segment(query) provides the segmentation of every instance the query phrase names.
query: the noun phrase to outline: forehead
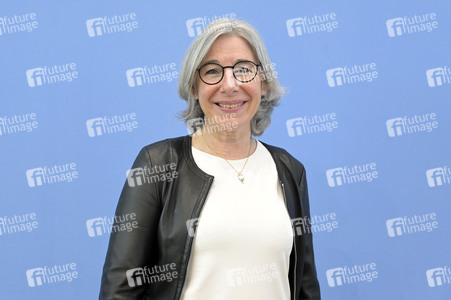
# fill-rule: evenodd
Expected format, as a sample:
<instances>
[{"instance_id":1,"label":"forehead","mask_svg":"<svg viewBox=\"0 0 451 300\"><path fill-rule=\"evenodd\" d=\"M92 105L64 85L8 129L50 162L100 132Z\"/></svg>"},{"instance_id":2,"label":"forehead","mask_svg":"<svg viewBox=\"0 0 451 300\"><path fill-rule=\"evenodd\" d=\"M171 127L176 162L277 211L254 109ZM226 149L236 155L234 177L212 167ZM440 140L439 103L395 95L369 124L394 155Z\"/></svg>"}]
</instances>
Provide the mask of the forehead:
<instances>
[{"instance_id":1,"label":"forehead","mask_svg":"<svg viewBox=\"0 0 451 300\"><path fill-rule=\"evenodd\" d=\"M215 40L203 60L203 62L208 61L215 60L221 63L233 63L239 60L248 60L257 61L253 50L248 41L241 37L237 35L222 35Z\"/></svg>"}]
</instances>

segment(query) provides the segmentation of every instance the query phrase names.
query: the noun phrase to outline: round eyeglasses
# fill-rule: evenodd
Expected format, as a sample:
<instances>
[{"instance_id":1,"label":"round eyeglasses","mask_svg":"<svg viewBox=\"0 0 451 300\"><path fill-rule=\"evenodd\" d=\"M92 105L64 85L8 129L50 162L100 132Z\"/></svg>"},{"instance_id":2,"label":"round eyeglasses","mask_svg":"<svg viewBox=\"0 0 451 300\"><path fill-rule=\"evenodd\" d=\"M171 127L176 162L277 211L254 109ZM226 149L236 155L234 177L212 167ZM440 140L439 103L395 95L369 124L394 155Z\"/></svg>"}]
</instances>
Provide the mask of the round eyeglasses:
<instances>
[{"instance_id":1,"label":"round eyeglasses","mask_svg":"<svg viewBox=\"0 0 451 300\"><path fill-rule=\"evenodd\" d=\"M257 64L251 61L240 61L232 66L222 66L216 63L208 63L203 65L197 69L201 80L205 83L209 85L214 85L219 83L223 79L224 75L224 69L228 68L232 68L233 76L240 82L244 83L252 81L256 76L258 71L258 67L262 64Z\"/></svg>"}]
</instances>

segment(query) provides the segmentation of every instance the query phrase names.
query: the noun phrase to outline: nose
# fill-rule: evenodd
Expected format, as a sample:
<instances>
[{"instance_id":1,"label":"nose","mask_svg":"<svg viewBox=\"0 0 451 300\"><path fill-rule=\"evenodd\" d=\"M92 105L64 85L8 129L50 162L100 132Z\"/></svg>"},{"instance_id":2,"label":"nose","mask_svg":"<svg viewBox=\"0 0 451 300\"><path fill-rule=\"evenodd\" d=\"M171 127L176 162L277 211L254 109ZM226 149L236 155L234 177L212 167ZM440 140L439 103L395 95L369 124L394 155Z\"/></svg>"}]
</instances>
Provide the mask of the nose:
<instances>
[{"instance_id":1,"label":"nose","mask_svg":"<svg viewBox=\"0 0 451 300\"><path fill-rule=\"evenodd\" d=\"M220 81L221 87L221 91L228 92L232 92L236 90L239 84L239 83L234 76L232 68L225 68L224 71L224 76L221 82Z\"/></svg>"}]
</instances>

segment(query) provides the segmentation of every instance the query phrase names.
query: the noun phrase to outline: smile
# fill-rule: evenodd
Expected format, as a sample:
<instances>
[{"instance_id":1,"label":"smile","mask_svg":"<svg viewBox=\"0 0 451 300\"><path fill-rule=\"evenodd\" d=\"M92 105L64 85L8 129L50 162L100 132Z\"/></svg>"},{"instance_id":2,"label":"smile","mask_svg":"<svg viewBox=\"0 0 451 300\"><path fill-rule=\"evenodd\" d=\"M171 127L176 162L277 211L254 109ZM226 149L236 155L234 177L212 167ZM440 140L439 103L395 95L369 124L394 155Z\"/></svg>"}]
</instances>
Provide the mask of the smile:
<instances>
[{"instance_id":1,"label":"smile","mask_svg":"<svg viewBox=\"0 0 451 300\"><path fill-rule=\"evenodd\" d=\"M242 103L231 104L215 103L219 106L223 108L231 109L236 108L241 106L246 102L240 102Z\"/></svg>"}]
</instances>

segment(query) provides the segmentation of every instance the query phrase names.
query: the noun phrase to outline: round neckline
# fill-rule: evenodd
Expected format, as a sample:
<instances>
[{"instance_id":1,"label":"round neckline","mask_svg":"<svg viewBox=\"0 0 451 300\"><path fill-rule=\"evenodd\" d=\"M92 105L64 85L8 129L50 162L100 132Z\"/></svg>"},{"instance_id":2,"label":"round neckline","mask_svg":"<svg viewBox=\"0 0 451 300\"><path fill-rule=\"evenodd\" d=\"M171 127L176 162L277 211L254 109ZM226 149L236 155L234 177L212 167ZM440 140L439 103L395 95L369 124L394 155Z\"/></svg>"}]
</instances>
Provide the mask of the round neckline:
<instances>
[{"instance_id":1,"label":"round neckline","mask_svg":"<svg viewBox=\"0 0 451 300\"><path fill-rule=\"evenodd\" d=\"M216 159L223 160L224 160L224 158L208 153L198 149L191 144L192 151L194 151L200 153L205 156ZM249 158L249 159L256 154L260 147L261 147L261 143L256 138L257 145L255 151L248 157L246 157L242 159L235 160L227 159L227 161L233 162L237 162L244 161Z\"/></svg>"}]
</instances>

